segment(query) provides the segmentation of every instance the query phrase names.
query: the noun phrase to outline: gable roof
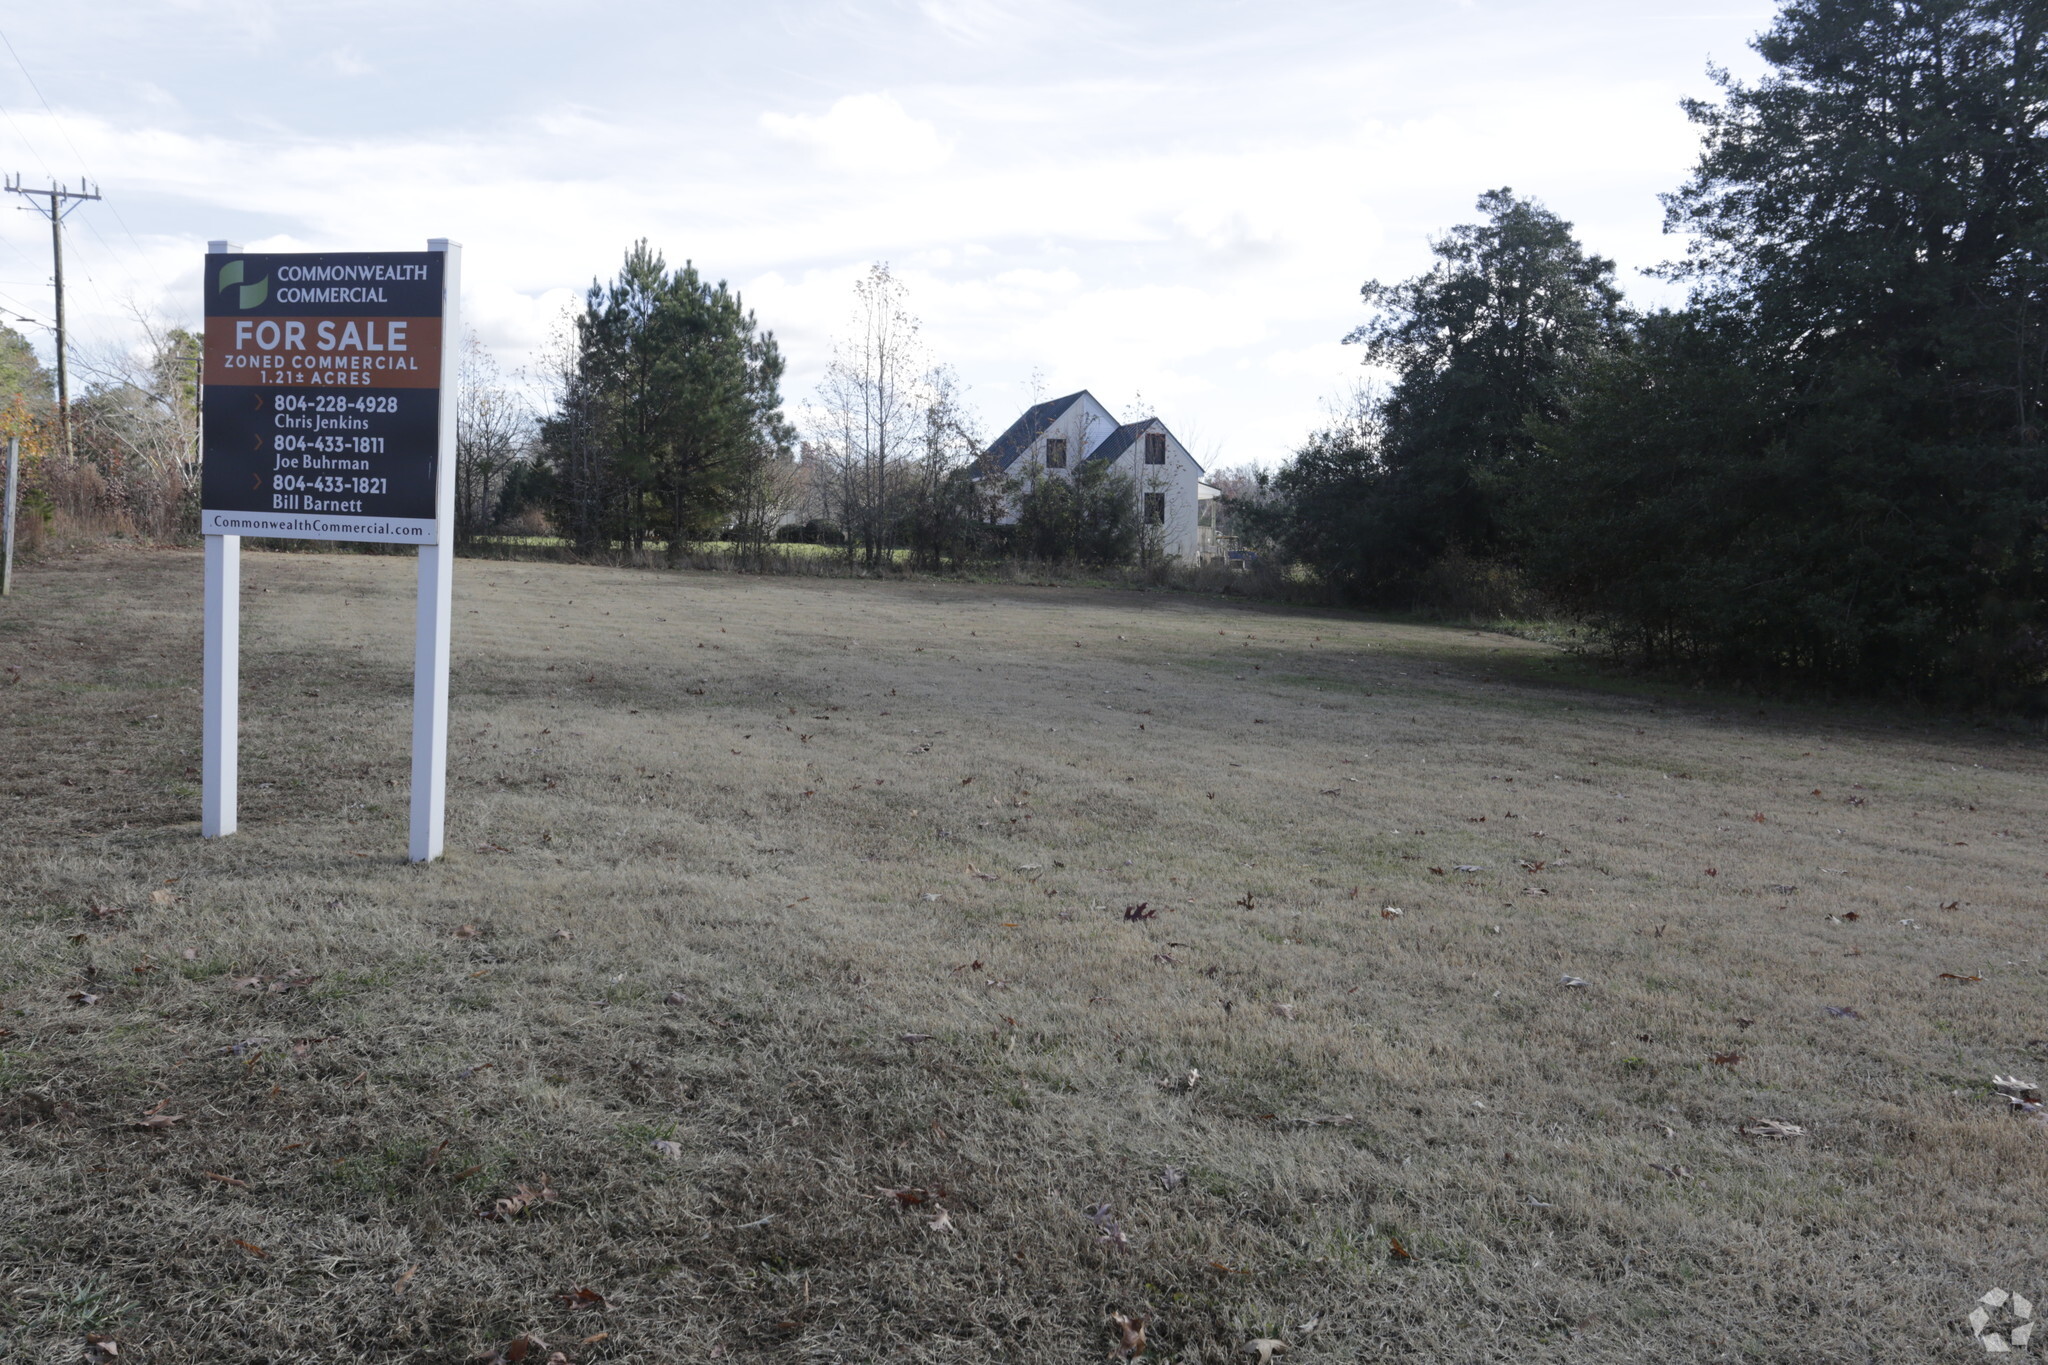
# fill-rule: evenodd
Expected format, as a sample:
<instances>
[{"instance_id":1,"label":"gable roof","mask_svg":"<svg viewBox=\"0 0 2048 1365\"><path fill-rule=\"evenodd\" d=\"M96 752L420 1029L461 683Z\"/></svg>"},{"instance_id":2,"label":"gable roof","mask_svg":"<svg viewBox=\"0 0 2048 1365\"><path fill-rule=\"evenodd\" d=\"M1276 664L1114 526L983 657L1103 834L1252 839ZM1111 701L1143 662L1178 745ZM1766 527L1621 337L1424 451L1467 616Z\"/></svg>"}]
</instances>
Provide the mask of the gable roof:
<instances>
[{"instance_id":1,"label":"gable roof","mask_svg":"<svg viewBox=\"0 0 2048 1365\"><path fill-rule=\"evenodd\" d=\"M1149 417L1121 425L1086 457L1090 460L1114 460L1134 443L1138 435L1148 430L1157 423L1157 417Z\"/></svg>"},{"instance_id":2,"label":"gable roof","mask_svg":"<svg viewBox=\"0 0 2048 1365\"><path fill-rule=\"evenodd\" d=\"M984 451L984 469L991 466L998 471L1006 470L1014 461L1027 451L1045 430L1076 402L1088 394L1083 390L1066 396L1039 403L1030 408Z\"/></svg>"},{"instance_id":3,"label":"gable roof","mask_svg":"<svg viewBox=\"0 0 2048 1365\"><path fill-rule=\"evenodd\" d=\"M1089 461L1100 460L1114 460L1133 445L1139 435L1155 429L1170 436L1170 432L1156 416L1124 424L1103 441L1088 457ZM1203 471L1199 462L1195 462L1198 474ZM1180 445L1178 438L1174 438L1176 444Z\"/></svg>"}]
</instances>

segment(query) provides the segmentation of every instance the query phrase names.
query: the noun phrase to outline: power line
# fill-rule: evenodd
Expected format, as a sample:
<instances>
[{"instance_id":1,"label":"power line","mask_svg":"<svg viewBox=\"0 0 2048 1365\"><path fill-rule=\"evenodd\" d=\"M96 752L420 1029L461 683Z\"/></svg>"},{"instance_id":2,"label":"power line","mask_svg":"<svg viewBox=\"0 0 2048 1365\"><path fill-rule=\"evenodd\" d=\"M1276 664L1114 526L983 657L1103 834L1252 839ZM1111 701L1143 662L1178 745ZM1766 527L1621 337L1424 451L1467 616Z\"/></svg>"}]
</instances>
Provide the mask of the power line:
<instances>
[{"instance_id":1,"label":"power line","mask_svg":"<svg viewBox=\"0 0 2048 1365\"><path fill-rule=\"evenodd\" d=\"M61 119L55 112L4 31L0 29L0 45L4 45L27 81L32 91L43 106L74 155L83 174L87 176L91 175L90 167L85 164L83 156ZM160 286L167 287L166 281L157 271L146 250L126 223L117 206L109 203L109 208L135 248L144 265L157 279ZM110 255L114 254L110 244L106 243L88 219L88 226L107 249ZM88 281L93 283L97 294L96 284L88 271ZM46 163L43 170L53 178ZM14 122L10 112L8 121ZM17 134L21 132L20 127L16 125ZM37 153L38 162L43 160Z\"/></svg>"},{"instance_id":2,"label":"power line","mask_svg":"<svg viewBox=\"0 0 2048 1365\"><path fill-rule=\"evenodd\" d=\"M4 114L23 144L43 168L46 175L55 176L48 164L12 114L11 110L0 105L0 114Z\"/></svg>"},{"instance_id":3,"label":"power line","mask_svg":"<svg viewBox=\"0 0 2048 1365\"><path fill-rule=\"evenodd\" d=\"M3 304L19 318L45 328L49 328L53 325L49 320L36 316L33 308L20 302L8 295L0 292L0 304Z\"/></svg>"}]
</instances>

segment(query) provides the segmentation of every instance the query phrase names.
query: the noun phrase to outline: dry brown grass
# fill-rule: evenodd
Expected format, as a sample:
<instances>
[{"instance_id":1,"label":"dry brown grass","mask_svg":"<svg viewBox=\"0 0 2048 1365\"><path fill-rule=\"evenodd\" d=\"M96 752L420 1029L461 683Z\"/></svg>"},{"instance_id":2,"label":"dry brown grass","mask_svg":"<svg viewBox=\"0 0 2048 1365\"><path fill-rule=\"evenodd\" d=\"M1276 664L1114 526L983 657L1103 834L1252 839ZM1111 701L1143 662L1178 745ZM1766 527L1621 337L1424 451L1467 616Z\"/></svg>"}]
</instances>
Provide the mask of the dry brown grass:
<instances>
[{"instance_id":1,"label":"dry brown grass","mask_svg":"<svg viewBox=\"0 0 2048 1365\"><path fill-rule=\"evenodd\" d=\"M2043 749L2007 735L1613 690L1534 645L1501 637L1141 594L765 579L466 561L459 572L448 860L421 870L402 857L412 567L398 558L250 555L247 567L243 832L210 846L196 836L198 554L132 551L40 563L0 614L0 1029L0 1358L72 1365L91 1331L155 1362L456 1361L533 1331L574 1361L1096 1361L1116 1343L1110 1312L1148 1317L1151 1360L1225 1362L1262 1336L1290 1342L1285 1360L1910 1361L1975 1358L1963 1313L1994 1284L2038 1296L2048 1134L2003 1113L1985 1082L2042 1064ZM479 1214L542 1179L559 1197L501 1222ZM1773 1143L1736 1132L1758 1117L1799 1123L1808 1136Z\"/></svg>"}]
</instances>

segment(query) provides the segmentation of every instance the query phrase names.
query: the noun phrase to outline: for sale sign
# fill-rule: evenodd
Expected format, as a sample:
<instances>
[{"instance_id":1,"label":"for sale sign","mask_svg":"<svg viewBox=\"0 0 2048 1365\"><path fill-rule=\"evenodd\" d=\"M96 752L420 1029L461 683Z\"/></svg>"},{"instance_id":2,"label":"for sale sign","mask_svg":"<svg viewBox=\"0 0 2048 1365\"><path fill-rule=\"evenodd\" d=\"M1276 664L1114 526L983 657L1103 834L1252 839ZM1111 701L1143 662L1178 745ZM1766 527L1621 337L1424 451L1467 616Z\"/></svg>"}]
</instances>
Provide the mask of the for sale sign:
<instances>
[{"instance_id":1,"label":"for sale sign","mask_svg":"<svg viewBox=\"0 0 2048 1365\"><path fill-rule=\"evenodd\" d=\"M441 533L436 517L445 298L445 252L402 253L209 254L206 259L202 529L205 534L436 544Z\"/></svg>"}]
</instances>

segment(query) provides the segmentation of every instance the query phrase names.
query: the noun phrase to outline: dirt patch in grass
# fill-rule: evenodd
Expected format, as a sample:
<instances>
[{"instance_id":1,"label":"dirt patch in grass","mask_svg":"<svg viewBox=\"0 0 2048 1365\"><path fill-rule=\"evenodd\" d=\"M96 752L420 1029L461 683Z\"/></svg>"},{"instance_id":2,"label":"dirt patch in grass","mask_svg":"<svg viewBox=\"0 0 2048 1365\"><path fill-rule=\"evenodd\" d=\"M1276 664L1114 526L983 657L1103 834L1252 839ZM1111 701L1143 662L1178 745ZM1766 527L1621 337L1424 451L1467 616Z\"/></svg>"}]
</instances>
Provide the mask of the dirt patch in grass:
<instances>
[{"instance_id":1,"label":"dirt patch in grass","mask_svg":"<svg viewBox=\"0 0 2048 1365\"><path fill-rule=\"evenodd\" d=\"M197 838L199 555L138 551L43 563L0 620L0 1357L71 1365L95 1333L148 1362L460 1361L530 1333L573 1361L1094 1361L1120 1343L1111 1313L1146 1319L1148 1359L1223 1362L1277 1337L1290 1360L1930 1360L1978 1353L1963 1315L1994 1285L2036 1296L2048 1131L2006 1114L1988 1081L2042 1065L2043 750L2030 742L1827 712L1652 699L1543 679L1544 646L1501 636L1154 595L681 575L470 560L458 574L448 860L403 864L412 566L399 558L254 554L246 564L242 832L211 845Z\"/></svg>"}]
</instances>

